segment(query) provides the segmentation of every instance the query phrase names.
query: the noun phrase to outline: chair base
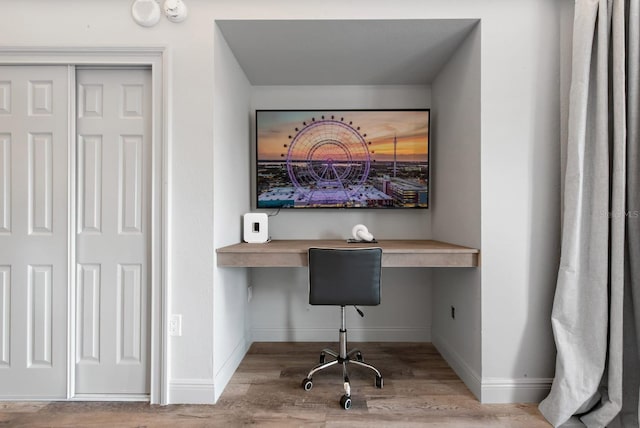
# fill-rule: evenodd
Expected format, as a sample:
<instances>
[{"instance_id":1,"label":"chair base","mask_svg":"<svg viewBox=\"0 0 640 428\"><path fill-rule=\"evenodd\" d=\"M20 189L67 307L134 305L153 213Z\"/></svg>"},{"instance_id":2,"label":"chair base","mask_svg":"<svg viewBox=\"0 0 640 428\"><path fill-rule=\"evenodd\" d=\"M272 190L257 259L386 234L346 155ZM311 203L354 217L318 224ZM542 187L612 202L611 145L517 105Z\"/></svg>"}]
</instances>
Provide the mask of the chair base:
<instances>
[{"instance_id":1,"label":"chair base","mask_svg":"<svg viewBox=\"0 0 640 428\"><path fill-rule=\"evenodd\" d=\"M358 348L347 352L347 331L345 327L344 306L341 306L342 318L342 327L339 333L339 338L340 350L339 352L326 348L321 351L320 356L320 363L310 370L306 377L302 382L302 387L307 391L311 389L313 385L313 378L314 374L322 370L340 363L343 368L344 394L341 398L340 403L343 408L347 411L351 406L351 390L349 377L347 369L347 364L352 364L370 369L376 374L375 381L375 385L378 389L383 387L383 378L379 370L372 365L365 363L361 352ZM336 359L326 362L326 354Z\"/></svg>"}]
</instances>

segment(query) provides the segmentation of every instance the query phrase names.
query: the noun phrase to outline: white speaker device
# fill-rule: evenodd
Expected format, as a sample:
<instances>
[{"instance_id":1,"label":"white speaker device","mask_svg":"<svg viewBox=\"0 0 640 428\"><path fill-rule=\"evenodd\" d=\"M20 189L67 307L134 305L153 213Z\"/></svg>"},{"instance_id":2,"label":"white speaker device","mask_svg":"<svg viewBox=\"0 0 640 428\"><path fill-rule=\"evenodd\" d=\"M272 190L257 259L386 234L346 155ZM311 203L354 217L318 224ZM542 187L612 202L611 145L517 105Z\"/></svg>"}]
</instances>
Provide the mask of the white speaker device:
<instances>
[{"instance_id":1,"label":"white speaker device","mask_svg":"<svg viewBox=\"0 0 640 428\"><path fill-rule=\"evenodd\" d=\"M248 243L265 243L269 240L268 229L268 216L264 213L247 213L243 215L244 225L244 241Z\"/></svg>"}]
</instances>

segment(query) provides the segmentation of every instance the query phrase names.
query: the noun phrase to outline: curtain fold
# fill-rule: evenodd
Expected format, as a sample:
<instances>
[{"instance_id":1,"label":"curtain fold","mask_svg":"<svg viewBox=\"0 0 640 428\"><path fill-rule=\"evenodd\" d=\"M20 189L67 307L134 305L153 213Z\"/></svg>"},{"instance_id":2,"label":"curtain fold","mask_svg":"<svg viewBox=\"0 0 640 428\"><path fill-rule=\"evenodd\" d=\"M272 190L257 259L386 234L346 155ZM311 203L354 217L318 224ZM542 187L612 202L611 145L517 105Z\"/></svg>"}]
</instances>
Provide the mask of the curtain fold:
<instances>
[{"instance_id":1,"label":"curtain fold","mask_svg":"<svg viewBox=\"0 0 640 428\"><path fill-rule=\"evenodd\" d=\"M575 7L566 168L563 201L563 222L561 258L552 314L552 325L557 348L556 373L549 396L540 404L540 410L550 423L558 427L576 414L587 427L621 426L638 427L638 333L640 329L636 308L640 308L640 214L638 210L639 175L638 142L638 81L639 75L638 0L576 0Z\"/></svg>"},{"instance_id":2,"label":"curtain fold","mask_svg":"<svg viewBox=\"0 0 640 428\"><path fill-rule=\"evenodd\" d=\"M638 366L640 359L640 262L640 193L640 2L634 1L629 3L628 14L628 29L627 96L629 100L627 107L627 208L630 220L627 225L627 262L625 266L625 292L628 297L625 302L625 333L624 360L623 364L625 376L623 391L624 398L622 412L620 416L623 426L638 426L640 390L640 370Z\"/></svg>"}]
</instances>

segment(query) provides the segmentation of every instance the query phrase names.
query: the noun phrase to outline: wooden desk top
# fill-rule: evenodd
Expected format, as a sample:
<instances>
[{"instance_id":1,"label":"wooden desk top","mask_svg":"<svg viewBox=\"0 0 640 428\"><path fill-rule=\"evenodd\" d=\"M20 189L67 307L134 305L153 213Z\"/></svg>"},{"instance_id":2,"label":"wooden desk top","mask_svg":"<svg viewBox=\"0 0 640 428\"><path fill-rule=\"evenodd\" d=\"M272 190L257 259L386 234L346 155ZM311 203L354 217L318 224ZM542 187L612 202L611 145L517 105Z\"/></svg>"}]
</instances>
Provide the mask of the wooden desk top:
<instances>
[{"instance_id":1,"label":"wooden desk top","mask_svg":"<svg viewBox=\"0 0 640 428\"><path fill-rule=\"evenodd\" d=\"M380 240L376 243L348 243L344 240L275 240L262 244L239 243L217 249L217 266L222 267L298 267L307 266L307 252L310 247L345 248L372 247L380 247L383 251L382 267L477 267L479 263L479 250L438 241L428 240Z\"/></svg>"}]
</instances>

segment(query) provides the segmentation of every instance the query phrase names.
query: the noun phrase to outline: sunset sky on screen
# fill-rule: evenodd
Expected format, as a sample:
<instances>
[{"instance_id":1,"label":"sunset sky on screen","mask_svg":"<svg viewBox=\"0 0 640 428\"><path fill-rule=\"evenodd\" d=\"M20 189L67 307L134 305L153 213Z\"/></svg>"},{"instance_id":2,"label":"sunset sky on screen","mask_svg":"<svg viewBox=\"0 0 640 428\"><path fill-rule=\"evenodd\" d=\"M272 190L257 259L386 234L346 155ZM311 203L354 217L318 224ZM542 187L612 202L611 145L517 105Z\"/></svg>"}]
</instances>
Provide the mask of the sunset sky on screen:
<instances>
[{"instance_id":1,"label":"sunset sky on screen","mask_svg":"<svg viewBox=\"0 0 640 428\"><path fill-rule=\"evenodd\" d=\"M296 128L300 130L304 128L303 122L311 123L313 117L318 122L323 115L329 120L333 114L335 121L344 118L345 123L352 122L353 129L360 127L359 133L364 136L367 143L372 142L368 146L372 159L379 161L392 161L394 148L393 139L397 137L397 161L419 161L426 162L428 158L427 146L429 111L397 111L260 111L258 118L258 160L285 160L289 145L297 133Z\"/></svg>"}]
</instances>

